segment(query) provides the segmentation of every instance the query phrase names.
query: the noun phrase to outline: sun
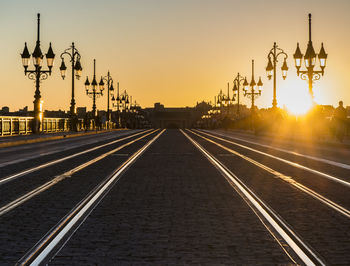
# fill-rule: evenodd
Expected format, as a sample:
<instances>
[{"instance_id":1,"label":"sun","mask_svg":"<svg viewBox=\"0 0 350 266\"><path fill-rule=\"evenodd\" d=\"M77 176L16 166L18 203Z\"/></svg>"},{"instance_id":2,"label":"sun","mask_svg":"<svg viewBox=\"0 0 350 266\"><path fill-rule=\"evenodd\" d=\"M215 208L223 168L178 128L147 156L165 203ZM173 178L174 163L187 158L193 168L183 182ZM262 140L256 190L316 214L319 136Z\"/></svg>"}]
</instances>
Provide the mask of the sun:
<instances>
[{"instance_id":1,"label":"sun","mask_svg":"<svg viewBox=\"0 0 350 266\"><path fill-rule=\"evenodd\" d=\"M292 101L292 100L288 103L286 103L286 107L287 111L296 116L298 116L305 115L312 107L312 101L310 100L300 100L300 99L297 101Z\"/></svg>"},{"instance_id":2,"label":"sun","mask_svg":"<svg viewBox=\"0 0 350 266\"><path fill-rule=\"evenodd\" d=\"M285 108L289 113L296 116L300 116L304 115L312 108L313 104L310 94L308 93L308 89L302 81L302 83L294 81L292 81L287 84L281 88L279 98L279 102L281 107Z\"/></svg>"}]
</instances>

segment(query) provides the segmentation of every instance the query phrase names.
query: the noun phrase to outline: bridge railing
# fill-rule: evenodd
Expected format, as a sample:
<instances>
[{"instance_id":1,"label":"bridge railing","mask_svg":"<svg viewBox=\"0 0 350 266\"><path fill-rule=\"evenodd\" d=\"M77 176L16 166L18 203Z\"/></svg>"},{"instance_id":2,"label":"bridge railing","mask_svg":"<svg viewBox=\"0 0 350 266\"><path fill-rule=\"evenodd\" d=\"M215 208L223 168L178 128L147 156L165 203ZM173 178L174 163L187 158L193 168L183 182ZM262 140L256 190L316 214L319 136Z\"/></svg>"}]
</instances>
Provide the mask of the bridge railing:
<instances>
[{"instance_id":1,"label":"bridge railing","mask_svg":"<svg viewBox=\"0 0 350 266\"><path fill-rule=\"evenodd\" d=\"M0 116L0 136L19 135L24 134L28 134L32 133L31 126L32 120L33 122L33 117L6 116ZM53 132L61 132L69 130L69 122L70 124L69 118L44 118L42 122L42 132L48 133ZM84 129L83 119L78 119L78 130Z\"/></svg>"}]
</instances>

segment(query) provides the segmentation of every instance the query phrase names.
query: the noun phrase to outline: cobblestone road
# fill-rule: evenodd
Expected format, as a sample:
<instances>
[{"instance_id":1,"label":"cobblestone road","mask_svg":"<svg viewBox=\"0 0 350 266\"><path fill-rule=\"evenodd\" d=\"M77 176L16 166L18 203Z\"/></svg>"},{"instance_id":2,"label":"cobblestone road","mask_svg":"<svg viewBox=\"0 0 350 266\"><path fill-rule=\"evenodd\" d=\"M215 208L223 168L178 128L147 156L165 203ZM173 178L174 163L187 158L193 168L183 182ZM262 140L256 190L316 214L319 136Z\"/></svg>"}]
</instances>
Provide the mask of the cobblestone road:
<instances>
[{"instance_id":1,"label":"cobblestone road","mask_svg":"<svg viewBox=\"0 0 350 266\"><path fill-rule=\"evenodd\" d=\"M291 262L277 243L267 231L250 209L215 168L207 160L179 131L168 130L127 172L94 212L89 217L51 264L90 264L145 265L150 264L167 265L200 264L204 265L237 264L285 264Z\"/></svg>"}]
</instances>

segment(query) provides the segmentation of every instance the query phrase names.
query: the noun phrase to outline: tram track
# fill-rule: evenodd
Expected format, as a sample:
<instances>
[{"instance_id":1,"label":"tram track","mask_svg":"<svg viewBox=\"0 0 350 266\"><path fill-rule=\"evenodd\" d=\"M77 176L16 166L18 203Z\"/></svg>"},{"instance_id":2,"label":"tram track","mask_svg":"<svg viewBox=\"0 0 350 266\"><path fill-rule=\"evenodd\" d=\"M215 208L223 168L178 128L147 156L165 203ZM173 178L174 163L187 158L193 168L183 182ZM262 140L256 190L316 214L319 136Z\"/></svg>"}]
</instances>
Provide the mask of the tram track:
<instances>
[{"instance_id":1,"label":"tram track","mask_svg":"<svg viewBox=\"0 0 350 266\"><path fill-rule=\"evenodd\" d=\"M294 167L301 169L328 179L334 182L336 182L349 188L350 188L350 182L323 172L317 170L303 165L271 154L243 145L208 133L207 132L195 130L195 131L228 143L235 145L239 147L268 157L279 161ZM248 142L253 143L261 146L266 147L285 152L291 154L310 159L348 170L350 170L350 165L320 158L314 156L310 156L298 153L293 152L283 149L276 148L269 145L257 144L254 142Z\"/></svg>"},{"instance_id":2,"label":"tram track","mask_svg":"<svg viewBox=\"0 0 350 266\"><path fill-rule=\"evenodd\" d=\"M55 226L38 242L17 262L17 265L40 265L47 262L61 249L74 233L82 224L85 220L118 181L124 172L145 152L152 143L154 143L165 130L163 130L155 136L133 154L109 176L100 183L91 191ZM152 131L150 135L156 131Z\"/></svg>"},{"instance_id":3,"label":"tram track","mask_svg":"<svg viewBox=\"0 0 350 266\"><path fill-rule=\"evenodd\" d=\"M298 235L289 225L282 220L276 212L272 209L250 189L233 173L214 156L210 153L186 133L181 130L181 131L186 137L221 173L237 192L246 202L274 238L288 255L294 263L299 263L294 256L297 256L301 262L307 265L326 265L323 259L300 237ZM200 137L200 135L190 130L187 131ZM287 244L289 248L285 248Z\"/></svg>"},{"instance_id":4,"label":"tram track","mask_svg":"<svg viewBox=\"0 0 350 266\"><path fill-rule=\"evenodd\" d=\"M21 154L22 158L12 158L9 160L2 160L0 163L0 169L14 165L18 165L25 162L34 160L39 158L46 157L57 154L62 152L66 152L75 149L82 148L86 146L90 146L100 142L107 142L111 139L121 137L135 133L140 130L125 130L121 131L113 132L108 132L98 135L94 135L82 136L77 138L71 139L72 138L37 143L5 148L0 148L0 155L5 154L7 158L8 156ZM34 149L36 152L32 153Z\"/></svg>"},{"instance_id":5,"label":"tram track","mask_svg":"<svg viewBox=\"0 0 350 266\"><path fill-rule=\"evenodd\" d=\"M207 130L200 130L200 132L206 133L209 135L214 136L212 135L217 135L221 137L225 137L231 139L231 140L235 140L243 142L257 146L269 149L269 150L273 150L300 157L300 158L304 158L309 159L327 164L345 169L350 170L350 165L345 163L338 162L333 160L322 158L316 156L305 154L287 149L285 148L281 148L271 145L264 144L246 139L221 133L219 132L214 132L214 133ZM241 147L246 148L247 146L239 144L240 143L234 142L230 142L233 144L241 145ZM256 149L252 149L253 152Z\"/></svg>"},{"instance_id":6,"label":"tram track","mask_svg":"<svg viewBox=\"0 0 350 266\"><path fill-rule=\"evenodd\" d=\"M113 144L130 138L135 137L143 133L145 133L144 135L119 146L88 161L64 172L63 174L58 175L54 177L49 181L24 194L12 201L3 206L0 207L0 217L34 197L50 188L60 182L87 167L120 150L156 132L158 130L152 130L150 131L138 133L112 142ZM87 150L81 153L85 153L89 151L94 150L103 146L109 145L112 143L108 143L97 147L92 149ZM70 159L72 156L68 156L69 158L65 157L64 160ZM58 163L62 161L62 159L53 162Z\"/></svg>"},{"instance_id":7,"label":"tram track","mask_svg":"<svg viewBox=\"0 0 350 266\"><path fill-rule=\"evenodd\" d=\"M283 181L302 192L310 196L319 202L332 209L338 213L346 217L346 218L350 218L350 210L331 200L326 197L295 180L295 178L286 175L248 157L236 151L221 144L199 134L191 130L190 131L191 133L227 151L228 152L233 154L245 160L254 165L271 174L275 177ZM205 134L208 135L210 134Z\"/></svg>"},{"instance_id":8,"label":"tram track","mask_svg":"<svg viewBox=\"0 0 350 266\"><path fill-rule=\"evenodd\" d=\"M7 176L0 179L0 186L4 185L5 184L18 178L34 172L45 168L65 161L90 152L109 146L114 144L131 138L150 131L151 130L147 130L145 131L140 132L125 137L119 138L110 142L94 147L75 153L67 156L47 162L34 167L29 168L24 170Z\"/></svg>"}]
</instances>

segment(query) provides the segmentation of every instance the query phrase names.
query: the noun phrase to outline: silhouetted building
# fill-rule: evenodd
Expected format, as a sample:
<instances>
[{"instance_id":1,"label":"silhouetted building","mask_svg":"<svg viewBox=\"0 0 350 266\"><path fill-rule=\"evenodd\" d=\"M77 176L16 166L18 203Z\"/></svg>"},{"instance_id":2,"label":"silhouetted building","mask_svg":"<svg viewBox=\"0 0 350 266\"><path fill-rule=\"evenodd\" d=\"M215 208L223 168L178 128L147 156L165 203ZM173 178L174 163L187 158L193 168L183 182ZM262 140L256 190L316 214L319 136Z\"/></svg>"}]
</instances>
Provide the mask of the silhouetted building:
<instances>
[{"instance_id":1,"label":"silhouetted building","mask_svg":"<svg viewBox=\"0 0 350 266\"><path fill-rule=\"evenodd\" d=\"M190 128L195 121L194 116L194 108L184 107L186 108L165 108L161 103L155 103L154 108L146 108L144 109L151 124L153 128Z\"/></svg>"},{"instance_id":2,"label":"silhouetted building","mask_svg":"<svg viewBox=\"0 0 350 266\"><path fill-rule=\"evenodd\" d=\"M78 118L84 118L86 114L87 110L86 111L86 107L77 107L77 114Z\"/></svg>"},{"instance_id":3,"label":"silhouetted building","mask_svg":"<svg viewBox=\"0 0 350 266\"><path fill-rule=\"evenodd\" d=\"M51 118L67 118L69 117L69 113L62 110L54 111L45 110L44 113L44 117Z\"/></svg>"},{"instance_id":4,"label":"silhouetted building","mask_svg":"<svg viewBox=\"0 0 350 266\"><path fill-rule=\"evenodd\" d=\"M3 108L2 106L1 113L2 114L7 114L11 111L9 111L9 107L5 106Z\"/></svg>"}]
</instances>

